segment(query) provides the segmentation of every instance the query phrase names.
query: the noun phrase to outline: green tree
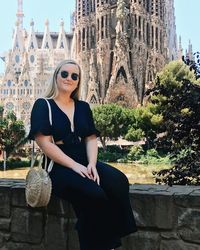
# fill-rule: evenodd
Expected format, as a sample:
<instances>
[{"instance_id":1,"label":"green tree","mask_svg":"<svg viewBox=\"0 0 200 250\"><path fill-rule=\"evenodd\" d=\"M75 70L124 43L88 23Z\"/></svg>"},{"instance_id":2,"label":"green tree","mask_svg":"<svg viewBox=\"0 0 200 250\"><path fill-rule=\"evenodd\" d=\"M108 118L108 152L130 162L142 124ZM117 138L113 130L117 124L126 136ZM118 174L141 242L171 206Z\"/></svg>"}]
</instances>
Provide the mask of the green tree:
<instances>
[{"instance_id":1,"label":"green tree","mask_svg":"<svg viewBox=\"0 0 200 250\"><path fill-rule=\"evenodd\" d=\"M200 183L200 164L199 166L200 158L199 154L200 148L200 115L199 111L200 101L200 93L199 78L197 81L193 71L189 71L189 67L180 62L174 62L167 65L163 71L159 75L155 87L150 92L150 99L152 103L158 107L158 112L163 116L163 135L157 142L158 147L164 148L171 153L174 164L171 169L165 169L155 173L156 179L158 183L189 185L191 184L196 185Z\"/></svg>"},{"instance_id":2,"label":"green tree","mask_svg":"<svg viewBox=\"0 0 200 250\"><path fill-rule=\"evenodd\" d=\"M133 109L129 112L128 113L132 118L127 119L129 122L128 126L128 130L125 136L125 139L132 141L137 141L141 140L145 138L148 148L150 148L154 147L154 141L163 121L162 115L158 114L157 107L156 105L149 104L145 107L140 107Z\"/></svg>"},{"instance_id":3,"label":"green tree","mask_svg":"<svg viewBox=\"0 0 200 250\"><path fill-rule=\"evenodd\" d=\"M15 116L14 112L10 112L4 117L2 116L0 120L0 149L4 152L6 156L4 160L5 160L6 163L6 158L16 149L20 146L25 143L26 139L25 138L25 129L23 123L23 121L17 120L16 115Z\"/></svg>"},{"instance_id":4,"label":"green tree","mask_svg":"<svg viewBox=\"0 0 200 250\"><path fill-rule=\"evenodd\" d=\"M106 146L106 141L109 139L113 139L115 140L120 136L124 134L126 119L125 113L123 111L123 107L120 106L115 104L105 104L97 106L93 109L93 115L95 124L97 129L101 132L100 139L101 142L104 150L105 150Z\"/></svg>"}]
</instances>

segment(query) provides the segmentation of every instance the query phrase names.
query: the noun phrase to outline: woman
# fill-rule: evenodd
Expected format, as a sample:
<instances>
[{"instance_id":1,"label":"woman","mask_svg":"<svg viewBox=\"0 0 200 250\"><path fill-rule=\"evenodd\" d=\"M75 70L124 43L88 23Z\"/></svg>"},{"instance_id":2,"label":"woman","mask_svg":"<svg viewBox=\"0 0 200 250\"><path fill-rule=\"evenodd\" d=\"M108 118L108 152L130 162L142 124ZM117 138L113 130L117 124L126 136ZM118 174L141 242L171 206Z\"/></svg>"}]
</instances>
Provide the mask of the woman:
<instances>
[{"instance_id":1,"label":"woman","mask_svg":"<svg viewBox=\"0 0 200 250\"><path fill-rule=\"evenodd\" d=\"M72 60L64 60L55 69L50 86L45 97L47 98L51 106L52 114L52 127L49 122L49 113L47 104L44 99L38 99L34 104L31 115L31 128L29 138L35 140L45 154L54 161L54 165L50 175L52 182L52 192L56 196L71 202L77 216L77 223L76 228L78 232L80 245L80 250L106 250L113 249L121 245L120 238L131 233L136 231L136 227L129 199L129 184L125 175L118 170L106 164L97 161L97 137L100 133L95 129L91 109L87 103L79 100L79 94L81 82L81 70L78 64Z\"/></svg>"}]
</instances>

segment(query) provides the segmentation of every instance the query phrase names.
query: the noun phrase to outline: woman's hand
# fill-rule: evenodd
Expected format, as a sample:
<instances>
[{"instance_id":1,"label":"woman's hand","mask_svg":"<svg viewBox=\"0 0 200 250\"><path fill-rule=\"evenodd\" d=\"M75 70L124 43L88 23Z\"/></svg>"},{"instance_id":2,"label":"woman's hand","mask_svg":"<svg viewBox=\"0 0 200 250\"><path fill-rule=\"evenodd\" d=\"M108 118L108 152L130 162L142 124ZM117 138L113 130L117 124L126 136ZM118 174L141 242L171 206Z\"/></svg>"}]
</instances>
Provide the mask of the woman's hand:
<instances>
[{"instance_id":1,"label":"woman's hand","mask_svg":"<svg viewBox=\"0 0 200 250\"><path fill-rule=\"evenodd\" d=\"M100 179L95 165L90 163L89 163L87 167L87 171L91 179L97 182L98 185L100 185Z\"/></svg>"},{"instance_id":2,"label":"woman's hand","mask_svg":"<svg viewBox=\"0 0 200 250\"><path fill-rule=\"evenodd\" d=\"M84 177L89 177L87 178L92 179L88 172L87 168L84 166L78 163L76 163L72 168L72 170L79 174L83 177L86 178Z\"/></svg>"}]
</instances>

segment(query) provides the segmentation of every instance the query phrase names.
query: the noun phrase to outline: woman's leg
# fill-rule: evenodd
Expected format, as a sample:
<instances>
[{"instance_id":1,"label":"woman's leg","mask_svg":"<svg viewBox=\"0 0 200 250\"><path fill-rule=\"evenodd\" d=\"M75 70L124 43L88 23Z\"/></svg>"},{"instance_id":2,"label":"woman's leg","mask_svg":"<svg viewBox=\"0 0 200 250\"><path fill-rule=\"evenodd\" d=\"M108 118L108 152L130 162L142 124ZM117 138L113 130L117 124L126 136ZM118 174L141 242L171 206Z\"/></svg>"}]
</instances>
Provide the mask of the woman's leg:
<instances>
[{"instance_id":1,"label":"woman's leg","mask_svg":"<svg viewBox=\"0 0 200 250\"><path fill-rule=\"evenodd\" d=\"M100 162L97 163L97 168L100 178L100 183L102 188L108 197L111 208L111 214L108 216L112 217L115 223L114 227L118 236L124 236L136 231L137 230L130 202L129 195L129 183L127 178L122 172L115 168L107 164Z\"/></svg>"},{"instance_id":2,"label":"woman's leg","mask_svg":"<svg viewBox=\"0 0 200 250\"><path fill-rule=\"evenodd\" d=\"M70 201L74 207L78 220L77 228L80 240L81 250L108 250L114 247L115 248L121 245L119 237L133 231L133 230L129 224L128 230L125 222L126 226L122 225L123 218L126 218L123 210L126 210L127 203L130 206L127 202L127 198L122 197L126 194L128 198L128 183L126 177L119 171L103 163L98 163L97 167L100 177L100 186L95 182L87 178L83 178L72 170L61 166L55 166L50 174L52 181L54 194L59 197ZM122 219L119 218L122 212ZM119 226L122 226L122 230L120 230ZM116 180L118 184L116 186Z\"/></svg>"}]
</instances>

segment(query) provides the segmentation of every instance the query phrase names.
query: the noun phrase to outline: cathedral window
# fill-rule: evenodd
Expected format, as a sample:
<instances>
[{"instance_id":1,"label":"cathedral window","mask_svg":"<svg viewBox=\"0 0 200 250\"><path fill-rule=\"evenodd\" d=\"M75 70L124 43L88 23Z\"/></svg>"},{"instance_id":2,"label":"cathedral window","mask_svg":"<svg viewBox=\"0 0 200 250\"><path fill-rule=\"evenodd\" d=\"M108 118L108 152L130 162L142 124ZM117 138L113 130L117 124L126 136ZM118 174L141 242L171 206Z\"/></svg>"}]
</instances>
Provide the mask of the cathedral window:
<instances>
[{"instance_id":1,"label":"cathedral window","mask_svg":"<svg viewBox=\"0 0 200 250\"><path fill-rule=\"evenodd\" d=\"M135 38L137 38L137 29L135 29Z\"/></svg>"},{"instance_id":2,"label":"cathedral window","mask_svg":"<svg viewBox=\"0 0 200 250\"><path fill-rule=\"evenodd\" d=\"M147 23L146 32L147 45L150 45L150 27L149 23Z\"/></svg>"},{"instance_id":3,"label":"cathedral window","mask_svg":"<svg viewBox=\"0 0 200 250\"><path fill-rule=\"evenodd\" d=\"M60 48L64 48L63 40L60 45Z\"/></svg>"},{"instance_id":4,"label":"cathedral window","mask_svg":"<svg viewBox=\"0 0 200 250\"><path fill-rule=\"evenodd\" d=\"M24 86L27 87L28 85L28 80L24 80Z\"/></svg>"},{"instance_id":5,"label":"cathedral window","mask_svg":"<svg viewBox=\"0 0 200 250\"><path fill-rule=\"evenodd\" d=\"M87 27L87 39L86 37L87 41L87 48L90 48L90 44L89 44L91 40L90 41L89 34L89 27Z\"/></svg>"},{"instance_id":6,"label":"cathedral window","mask_svg":"<svg viewBox=\"0 0 200 250\"><path fill-rule=\"evenodd\" d=\"M158 27L156 27L156 49L158 49Z\"/></svg>"},{"instance_id":7,"label":"cathedral window","mask_svg":"<svg viewBox=\"0 0 200 250\"><path fill-rule=\"evenodd\" d=\"M13 110L14 108L14 104L12 102L8 102L6 105L6 108L9 110Z\"/></svg>"},{"instance_id":8,"label":"cathedral window","mask_svg":"<svg viewBox=\"0 0 200 250\"><path fill-rule=\"evenodd\" d=\"M156 16L158 16L159 7L158 4L158 0L156 0L155 8Z\"/></svg>"},{"instance_id":9,"label":"cathedral window","mask_svg":"<svg viewBox=\"0 0 200 250\"><path fill-rule=\"evenodd\" d=\"M8 80L7 82L7 86L10 87L11 87L12 84L11 80Z\"/></svg>"},{"instance_id":10,"label":"cathedral window","mask_svg":"<svg viewBox=\"0 0 200 250\"><path fill-rule=\"evenodd\" d=\"M90 98L90 103L95 104L97 104L97 101L95 95L92 95L91 100Z\"/></svg>"},{"instance_id":11,"label":"cathedral window","mask_svg":"<svg viewBox=\"0 0 200 250\"><path fill-rule=\"evenodd\" d=\"M86 46L85 41L85 28L83 28L82 35L82 49L85 50L85 44Z\"/></svg>"},{"instance_id":12,"label":"cathedral window","mask_svg":"<svg viewBox=\"0 0 200 250\"><path fill-rule=\"evenodd\" d=\"M154 12L154 0L151 0L151 13L153 16Z\"/></svg>"},{"instance_id":13,"label":"cathedral window","mask_svg":"<svg viewBox=\"0 0 200 250\"><path fill-rule=\"evenodd\" d=\"M103 16L101 18L101 28L105 27L104 26L104 23Z\"/></svg>"},{"instance_id":14,"label":"cathedral window","mask_svg":"<svg viewBox=\"0 0 200 250\"><path fill-rule=\"evenodd\" d=\"M127 81L127 76L125 70L123 69L125 68L121 66L117 74L117 78L123 76Z\"/></svg>"},{"instance_id":15,"label":"cathedral window","mask_svg":"<svg viewBox=\"0 0 200 250\"><path fill-rule=\"evenodd\" d=\"M46 42L45 49L48 49L49 47L48 42Z\"/></svg>"},{"instance_id":16,"label":"cathedral window","mask_svg":"<svg viewBox=\"0 0 200 250\"><path fill-rule=\"evenodd\" d=\"M124 95L120 95L117 97L117 101L124 101L125 99Z\"/></svg>"},{"instance_id":17,"label":"cathedral window","mask_svg":"<svg viewBox=\"0 0 200 250\"><path fill-rule=\"evenodd\" d=\"M141 31L139 30L138 36L140 41L141 41Z\"/></svg>"},{"instance_id":18,"label":"cathedral window","mask_svg":"<svg viewBox=\"0 0 200 250\"><path fill-rule=\"evenodd\" d=\"M137 15L134 16L135 20L135 25L137 28Z\"/></svg>"},{"instance_id":19,"label":"cathedral window","mask_svg":"<svg viewBox=\"0 0 200 250\"><path fill-rule=\"evenodd\" d=\"M145 19L143 19L143 42L145 42L146 41L145 36Z\"/></svg>"},{"instance_id":20,"label":"cathedral window","mask_svg":"<svg viewBox=\"0 0 200 250\"><path fill-rule=\"evenodd\" d=\"M30 59L31 63L33 63L35 59L33 54L32 56L31 54Z\"/></svg>"},{"instance_id":21,"label":"cathedral window","mask_svg":"<svg viewBox=\"0 0 200 250\"><path fill-rule=\"evenodd\" d=\"M15 58L16 63L19 63L20 59L19 55L16 55Z\"/></svg>"},{"instance_id":22,"label":"cathedral window","mask_svg":"<svg viewBox=\"0 0 200 250\"><path fill-rule=\"evenodd\" d=\"M154 46L154 27L152 26L151 34L152 38L152 44L151 42L152 45L152 49Z\"/></svg>"},{"instance_id":23,"label":"cathedral window","mask_svg":"<svg viewBox=\"0 0 200 250\"><path fill-rule=\"evenodd\" d=\"M160 31L160 50L162 54L163 52L163 45L162 42L163 44L162 35L162 31Z\"/></svg>"},{"instance_id":24,"label":"cathedral window","mask_svg":"<svg viewBox=\"0 0 200 250\"><path fill-rule=\"evenodd\" d=\"M141 28L141 16L139 16L139 28Z\"/></svg>"},{"instance_id":25,"label":"cathedral window","mask_svg":"<svg viewBox=\"0 0 200 250\"><path fill-rule=\"evenodd\" d=\"M32 49L34 49L34 45L32 41L30 47Z\"/></svg>"},{"instance_id":26,"label":"cathedral window","mask_svg":"<svg viewBox=\"0 0 200 250\"><path fill-rule=\"evenodd\" d=\"M22 106L23 106L23 109L28 110L29 110L31 106L29 102L24 102Z\"/></svg>"},{"instance_id":27,"label":"cathedral window","mask_svg":"<svg viewBox=\"0 0 200 250\"><path fill-rule=\"evenodd\" d=\"M150 12L150 1L148 0L146 0L146 8L147 12Z\"/></svg>"},{"instance_id":28,"label":"cathedral window","mask_svg":"<svg viewBox=\"0 0 200 250\"><path fill-rule=\"evenodd\" d=\"M106 29L106 37L108 37L108 15L106 15L106 21L105 19L106 25L105 23Z\"/></svg>"}]
</instances>

